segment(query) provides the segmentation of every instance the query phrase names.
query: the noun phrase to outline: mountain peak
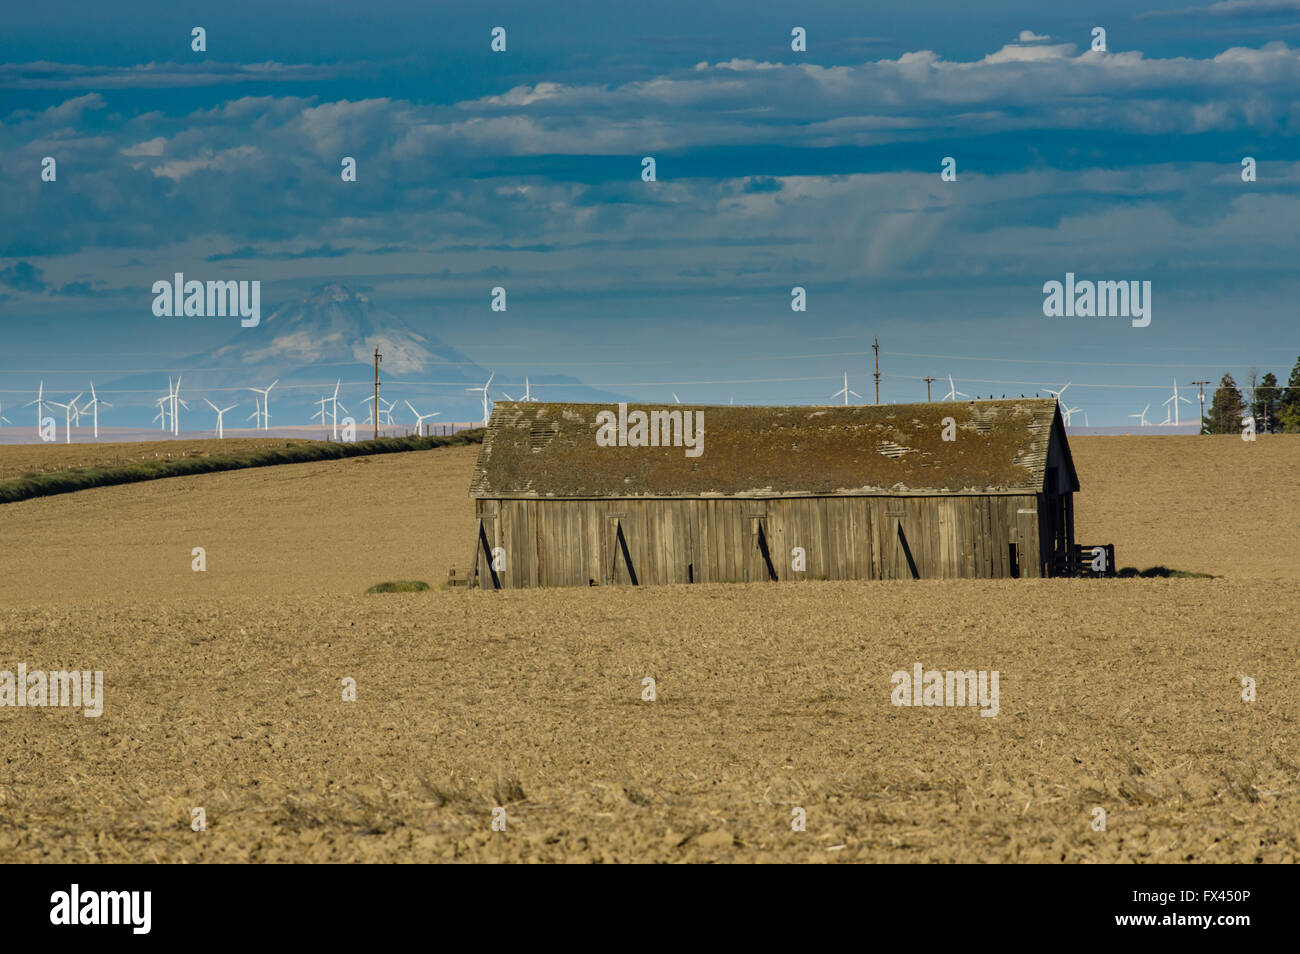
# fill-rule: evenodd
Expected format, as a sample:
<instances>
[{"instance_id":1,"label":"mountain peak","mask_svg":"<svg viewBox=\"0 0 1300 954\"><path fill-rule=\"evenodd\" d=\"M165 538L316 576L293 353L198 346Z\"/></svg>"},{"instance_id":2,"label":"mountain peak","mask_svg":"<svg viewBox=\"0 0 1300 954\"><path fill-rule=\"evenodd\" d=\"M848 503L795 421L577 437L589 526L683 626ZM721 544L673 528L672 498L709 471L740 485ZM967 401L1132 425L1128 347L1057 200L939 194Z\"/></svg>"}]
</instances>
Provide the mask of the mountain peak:
<instances>
[{"instance_id":1,"label":"mountain peak","mask_svg":"<svg viewBox=\"0 0 1300 954\"><path fill-rule=\"evenodd\" d=\"M300 304L320 306L333 303L350 302L356 302L360 304L368 304L369 300L367 296L352 291L349 286L341 283L330 283L317 289Z\"/></svg>"}]
</instances>

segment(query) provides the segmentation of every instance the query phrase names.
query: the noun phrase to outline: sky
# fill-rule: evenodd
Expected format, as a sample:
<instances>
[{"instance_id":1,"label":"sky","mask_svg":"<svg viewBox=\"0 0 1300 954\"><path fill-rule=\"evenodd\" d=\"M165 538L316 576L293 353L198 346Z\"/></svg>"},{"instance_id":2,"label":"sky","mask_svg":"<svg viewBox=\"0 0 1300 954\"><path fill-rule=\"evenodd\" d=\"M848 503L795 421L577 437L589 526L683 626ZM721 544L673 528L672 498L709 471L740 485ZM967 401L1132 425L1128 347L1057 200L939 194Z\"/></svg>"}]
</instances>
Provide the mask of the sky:
<instances>
[{"instance_id":1,"label":"sky","mask_svg":"<svg viewBox=\"0 0 1300 954\"><path fill-rule=\"evenodd\" d=\"M633 401L829 403L846 375L855 400L874 401L872 341L880 340L880 400L906 402L955 388L971 398L1041 392L1071 381L1070 398L1097 425L1123 425L1148 402L1155 422L1173 385L1271 371L1284 381L1300 355L1297 315L1300 184L1300 0L1061 4L1035 2L793 3L479 3L383 2L55 3L7 9L0 55L0 397L4 411L33 399L38 384L68 395L93 376L127 421L146 420L165 376L232 344L263 354L273 325L242 329L237 319L154 316L152 285L180 271L193 280L260 280L264 315L338 282L465 358L465 373L495 372L507 387L528 375L544 401L599 393ZM1044 316L1044 283L1077 279L1151 282L1151 321ZM407 374L403 391L456 420L474 416L478 403L454 374ZM359 362L339 373L359 390L370 370ZM341 158L356 159L356 182L341 180ZM493 287L506 288L506 311L491 309ZM41 181L45 156L56 159L56 181ZM206 30L206 51L191 49L192 28ZM807 311L791 310L794 287L805 289ZM806 30L806 52L791 49L793 28ZM1256 181L1242 181L1242 158L1255 159ZM505 52L490 49L496 26L506 30ZM944 157L955 159L956 181L941 178ZM140 374L158 374L160 386L145 394ZM655 158L655 182L643 180L643 158ZM1093 50L1095 27L1105 29L1105 52Z\"/></svg>"}]
</instances>

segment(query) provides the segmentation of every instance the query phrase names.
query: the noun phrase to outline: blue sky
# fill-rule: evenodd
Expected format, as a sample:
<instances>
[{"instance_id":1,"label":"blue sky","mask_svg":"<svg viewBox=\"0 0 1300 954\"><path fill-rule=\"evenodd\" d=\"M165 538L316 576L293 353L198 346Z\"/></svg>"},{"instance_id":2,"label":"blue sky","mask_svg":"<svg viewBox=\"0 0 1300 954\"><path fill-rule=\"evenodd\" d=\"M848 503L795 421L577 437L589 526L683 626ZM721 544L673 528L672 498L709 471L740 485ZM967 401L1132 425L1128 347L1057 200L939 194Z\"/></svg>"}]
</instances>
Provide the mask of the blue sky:
<instances>
[{"instance_id":1,"label":"blue sky","mask_svg":"<svg viewBox=\"0 0 1300 954\"><path fill-rule=\"evenodd\" d=\"M180 270L193 279L260 279L265 313L338 280L507 381L563 374L629 399L800 403L827 402L847 370L852 388L870 398L871 338L880 337L883 401L924 399L924 375L954 376L967 395L1032 392L1073 380L1072 399L1102 425L1165 399L1170 383L1271 370L1284 380L1297 357L1297 224L1300 220L1300 0L1229 0L1217 3L971 4L537 3L42 3L9 11L0 49L0 398L10 408L37 384L80 391L82 378L161 368L241 339L256 351L270 332L216 319L159 320L151 312L151 284ZM1070 271L1082 278L1152 281L1152 323L1043 317L1043 284ZM458 382L414 376L407 389L461 419L474 404ZM494 285L508 288L508 312L489 310ZM57 158L58 181L40 182L41 157ZM340 180L341 156L357 158L358 182ZM807 289L807 313L790 311L791 287ZM641 181L641 157L656 157L658 182ZM507 52L489 50L492 27L507 28ZM1107 30L1107 53L1089 51L1093 26ZM807 53L790 50L791 27L807 29ZM191 27L207 29L207 52L190 51ZM1241 182L1241 157L1257 159L1258 181ZM957 182L939 180L942 157L957 159Z\"/></svg>"}]
</instances>

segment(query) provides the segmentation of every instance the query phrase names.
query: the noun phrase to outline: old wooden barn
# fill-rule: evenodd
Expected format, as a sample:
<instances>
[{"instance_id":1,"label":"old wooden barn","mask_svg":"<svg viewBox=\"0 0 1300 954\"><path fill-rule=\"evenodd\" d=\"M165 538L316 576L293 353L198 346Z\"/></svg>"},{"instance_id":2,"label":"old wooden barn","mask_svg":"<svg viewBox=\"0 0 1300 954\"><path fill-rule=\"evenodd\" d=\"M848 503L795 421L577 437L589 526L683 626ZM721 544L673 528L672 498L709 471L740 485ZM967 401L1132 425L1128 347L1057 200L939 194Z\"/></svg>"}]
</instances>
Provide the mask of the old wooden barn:
<instances>
[{"instance_id":1,"label":"old wooden barn","mask_svg":"<svg viewBox=\"0 0 1300 954\"><path fill-rule=\"evenodd\" d=\"M1064 573L1074 541L1073 494L1079 487L1061 418L1054 400L1020 399L902 405L807 407L666 406L499 402L493 410L470 487L478 518L470 585L512 587L826 579L1043 577ZM694 421L704 424L701 435L682 431Z\"/></svg>"}]
</instances>

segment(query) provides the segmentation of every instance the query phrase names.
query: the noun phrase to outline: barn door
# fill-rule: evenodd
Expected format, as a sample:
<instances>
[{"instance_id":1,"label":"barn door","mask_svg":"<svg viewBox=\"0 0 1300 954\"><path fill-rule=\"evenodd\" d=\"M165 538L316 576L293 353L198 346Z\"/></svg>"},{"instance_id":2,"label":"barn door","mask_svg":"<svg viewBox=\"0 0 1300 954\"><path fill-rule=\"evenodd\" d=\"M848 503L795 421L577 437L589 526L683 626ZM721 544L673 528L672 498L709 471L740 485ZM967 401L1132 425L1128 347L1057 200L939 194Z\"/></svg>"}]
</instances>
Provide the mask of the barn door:
<instances>
[{"instance_id":1,"label":"barn door","mask_svg":"<svg viewBox=\"0 0 1300 954\"><path fill-rule=\"evenodd\" d=\"M602 536L602 558L603 576L602 583L640 585L625 524L626 514L618 513L606 515L604 532Z\"/></svg>"},{"instance_id":2,"label":"barn door","mask_svg":"<svg viewBox=\"0 0 1300 954\"><path fill-rule=\"evenodd\" d=\"M772 548L773 544L768 528L766 504L752 504L747 506L745 511L747 535L745 546L744 577L745 581L776 581L778 577Z\"/></svg>"}]
</instances>

